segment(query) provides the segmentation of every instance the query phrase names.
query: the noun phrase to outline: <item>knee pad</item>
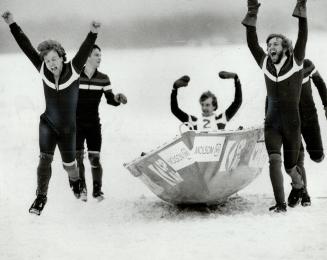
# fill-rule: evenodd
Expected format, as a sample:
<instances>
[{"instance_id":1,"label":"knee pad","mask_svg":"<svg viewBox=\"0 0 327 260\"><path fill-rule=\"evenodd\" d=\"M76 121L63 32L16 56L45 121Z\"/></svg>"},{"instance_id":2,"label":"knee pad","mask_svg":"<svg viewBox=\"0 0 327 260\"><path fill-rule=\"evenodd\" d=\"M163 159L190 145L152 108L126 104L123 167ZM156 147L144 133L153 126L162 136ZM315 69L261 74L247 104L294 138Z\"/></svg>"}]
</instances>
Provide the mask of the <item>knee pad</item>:
<instances>
[{"instance_id":1,"label":"knee pad","mask_svg":"<svg viewBox=\"0 0 327 260\"><path fill-rule=\"evenodd\" d=\"M63 167L67 172L71 171L75 171L73 170L77 169L77 165L76 161L72 161L74 162L68 163L63 162Z\"/></svg>"},{"instance_id":2,"label":"knee pad","mask_svg":"<svg viewBox=\"0 0 327 260\"><path fill-rule=\"evenodd\" d=\"M79 173L76 161L72 161L74 162L68 163L63 162L63 167L68 174L69 178L69 179L74 181L79 179Z\"/></svg>"},{"instance_id":3,"label":"knee pad","mask_svg":"<svg viewBox=\"0 0 327 260\"><path fill-rule=\"evenodd\" d=\"M50 167L53 160L53 155L51 154L44 153L40 153L39 159L39 163L38 167Z\"/></svg>"},{"instance_id":4,"label":"knee pad","mask_svg":"<svg viewBox=\"0 0 327 260\"><path fill-rule=\"evenodd\" d=\"M269 154L269 163L271 166L276 165L281 165L282 159L281 160L281 155L276 153L272 153L274 154Z\"/></svg>"},{"instance_id":5,"label":"knee pad","mask_svg":"<svg viewBox=\"0 0 327 260\"><path fill-rule=\"evenodd\" d=\"M89 153L88 156L91 166L91 167L96 168L101 167L100 158L100 153Z\"/></svg>"}]
</instances>

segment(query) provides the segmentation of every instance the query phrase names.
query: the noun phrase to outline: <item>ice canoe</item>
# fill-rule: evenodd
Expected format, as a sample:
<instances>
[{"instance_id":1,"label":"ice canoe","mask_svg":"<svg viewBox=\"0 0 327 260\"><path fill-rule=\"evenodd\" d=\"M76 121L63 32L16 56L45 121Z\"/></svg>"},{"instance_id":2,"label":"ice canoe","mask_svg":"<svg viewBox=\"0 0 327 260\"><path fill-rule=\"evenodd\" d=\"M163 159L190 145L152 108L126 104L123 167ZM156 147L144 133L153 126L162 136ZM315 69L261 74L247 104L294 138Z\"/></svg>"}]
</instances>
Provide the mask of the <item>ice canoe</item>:
<instances>
[{"instance_id":1,"label":"ice canoe","mask_svg":"<svg viewBox=\"0 0 327 260\"><path fill-rule=\"evenodd\" d=\"M268 162L267 155L264 143L263 128L259 127L255 128L233 131L205 132L187 131L174 139L170 142L140 157L129 163L124 165L134 176L140 178L145 185L155 194L164 201L175 204L192 204L205 203L209 205L218 203L247 186L260 174L264 166Z\"/></svg>"}]
</instances>

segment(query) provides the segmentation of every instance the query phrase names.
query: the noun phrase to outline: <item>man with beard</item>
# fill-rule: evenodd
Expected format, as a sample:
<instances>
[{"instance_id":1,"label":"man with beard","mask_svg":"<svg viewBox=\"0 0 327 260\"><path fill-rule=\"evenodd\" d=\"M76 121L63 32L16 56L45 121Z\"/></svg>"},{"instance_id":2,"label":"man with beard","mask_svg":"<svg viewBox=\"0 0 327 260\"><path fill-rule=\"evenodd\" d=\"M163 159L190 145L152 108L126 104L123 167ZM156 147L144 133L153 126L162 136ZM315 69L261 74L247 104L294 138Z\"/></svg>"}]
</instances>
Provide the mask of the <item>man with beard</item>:
<instances>
[{"instance_id":1,"label":"man with beard","mask_svg":"<svg viewBox=\"0 0 327 260\"><path fill-rule=\"evenodd\" d=\"M306 144L306 149L309 154L312 161L319 163L325 158L318 118L317 111L312 94L311 82L312 80L317 89L324 107L326 119L327 117L327 90L325 82L310 59L305 59L303 65L303 75L302 88L300 100L301 133ZM306 171L304 167L304 161L305 153L303 144L302 142L297 164L301 171L301 173L304 183L304 189L301 200L301 206L311 206L311 200L307 188L307 184ZM266 98L266 113L267 111L268 98Z\"/></svg>"},{"instance_id":2,"label":"man with beard","mask_svg":"<svg viewBox=\"0 0 327 260\"><path fill-rule=\"evenodd\" d=\"M231 105L227 108L225 112L218 115L214 112L218 109L218 104L216 96L210 91L205 92L201 95L199 100L201 107L202 112L201 116L197 117L188 114L181 110L178 105L177 98L177 92L180 87L186 87L190 80L189 76L184 76L174 82L173 89L171 95L171 111L181 122L186 123L194 130L209 131L214 131L221 130L225 128L227 122L235 115L242 103L242 95L241 84L237 74L223 71L219 73L220 77L224 79L234 79L235 89L235 95L234 100Z\"/></svg>"},{"instance_id":3,"label":"man with beard","mask_svg":"<svg viewBox=\"0 0 327 260\"><path fill-rule=\"evenodd\" d=\"M99 115L99 106L103 93L107 101L107 104L115 106L127 103L127 98L121 93L114 95L111 89L109 76L97 70L101 62L101 48L95 44L88 58L85 66L80 76L79 96L78 100L76 122L77 120L76 145L76 156L82 185L81 198L83 201L87 201L87 187L85 179L85 168L83 163L84 155L84 143L86 140L88 151L88 157L90 162L93 182L93 189L92 196L99 201L103 200L102 183L102 176L103 170L100 161L100 153L102 141L101 126Z\"/></svg>"},{"instance_id":4,"label":"man with beard","mask_svg":"<svg viewBox=\"0 0 327 260\"><path fill-rule=\"evenodd\" d=\"M31 61L42 77L46 107L45 112L40 116L39 133L39 138L40 158L37 170L37 188L36 193L37 197L31 206L29 212L35 214L40 215L47 201L47 197L48 187L51 176L51 165L55 149L57 145L59 149L63 163L63 168L67 171L70 185L76 198L80 198L81 184L75 156L76 154L76 142L75 138L76 130L76 109L78 96L79 76L90 52L95 42L100 23L96 22L91 23L90 31L77 53L71 61L66 62L66 54L64 49L59 42L52 40L48 40L39 44L36 51L27 37L15 21L11 12L5 11L2 16L5 21L9 26L12 34L20 48Z\"/></svg>"},{"instance_id":5,"label":"man with beard","mask_svg":"<svg viewBox=\"0 0 327 260\"><path fill-rule=\"evenodd\" d=\"M299 106L300 97L303 75L303 64L308 32L306 13L306 0L298 0L292 16L299 18L299 25L298 38L294 50L294 52L290 51L290 41L284 36L280 34L273 34L269 35L266 41L267 45L267 55L259 45L256 30L256 23L258 10L260 5L257 0L248 0L248 12L242 23L246 28L247 42L249 48L257 63L263 71L265 78L268 99L267 110L265 121L265 142L269 158L269 165L270 177L276 202L276 205L269 209L278 212L286 212L286 207L283 183L283 177L281 169L281 148L283 145L284 165L285 169L292 179L292 189L288 199L288 204L291 208L297 205L303 193L304 185L300 170L297 164L301 142L301 136Z\"/></svg>"}]
</instances>

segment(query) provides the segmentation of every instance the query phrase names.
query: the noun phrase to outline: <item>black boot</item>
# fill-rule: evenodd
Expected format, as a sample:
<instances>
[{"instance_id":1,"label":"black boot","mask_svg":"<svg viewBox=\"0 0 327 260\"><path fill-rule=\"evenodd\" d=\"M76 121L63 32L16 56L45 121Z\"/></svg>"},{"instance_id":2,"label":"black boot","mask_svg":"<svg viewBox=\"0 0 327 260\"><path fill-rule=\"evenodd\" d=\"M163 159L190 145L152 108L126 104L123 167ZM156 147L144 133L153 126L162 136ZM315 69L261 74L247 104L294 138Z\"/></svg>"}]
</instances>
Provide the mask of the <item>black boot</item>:
<instances>
[{"instance_id":1,"label":"black boot","mask_svg":"<svg viewBox=\"0 0 327 260\"><path fill-rule=\"evenodd\" d=\"M306 206L311 206L311 199L309 195L305 190L302 195L301 205L305 207Z\"/></svg>"},{"instance_id":2,"label":"black boot","mask_svg":"<svg viewBox=\"0 0 327 260\"><path fill-rule=\"evenodd\" d=\"M31 206L29 210L29 213L33 214L40 215L47 201L47 196L45 195L39 194Z\"/></svg>"},{"instance_id":3,"label":"black boot","mask_svg":"<svg viewBox=\"0 0 327 260\"><path fill-rule=\"evenodd\" d=\"M81 192L82 188L81 181L82 180L78 179L75 181L74 181L70 179L69 178L69 183L72 190L76 198L79 199L81 196Z\"/></svg>"},{"instance_id":4,"label":"black boot","mask_svg":"<svg viewBox=\"0 0 327 260\"><path fill-rule=\"evenodd\" d=\"M302 188L296 188L292 187L292 189L289 195L288 200L288 206L293 207L297 206L300 202L301 201L304 190L303 186Z\"/></svg>"},{"instance_id":5,"label":"black boot","mask_svg":"<svg viewBox=\"0 0 327 260\"><path fill-rule=\"evenodd\" d=\"M82 181L81 182L81 200L85 202L87 201L87 187L85 181L86 180Z\"/></svg>"},{"instance_id":6,"label":"black boot","mask_svg":"<svg viewBox=\"0 0 327 260\"><path fill-rule=\"evenodd\" d=\"M93 185L93 194L92 192L93 197L99 201L102 201L104 198L103 194L104 194L101 190L101 186L98 182L94 182Z\"/></svg>"},{"instance_id":7,"label":"black boot","mask_svg":"<svg viewBox=\"0 0 327 260\"><path fill-rule=\"evenodd\" d=\"M274 211L275 213L279 213L286 212L287 210L287 206L285 202L281 203L277 203L276 205L269 208L269 211Z\"/></svg>"}]
</instances>

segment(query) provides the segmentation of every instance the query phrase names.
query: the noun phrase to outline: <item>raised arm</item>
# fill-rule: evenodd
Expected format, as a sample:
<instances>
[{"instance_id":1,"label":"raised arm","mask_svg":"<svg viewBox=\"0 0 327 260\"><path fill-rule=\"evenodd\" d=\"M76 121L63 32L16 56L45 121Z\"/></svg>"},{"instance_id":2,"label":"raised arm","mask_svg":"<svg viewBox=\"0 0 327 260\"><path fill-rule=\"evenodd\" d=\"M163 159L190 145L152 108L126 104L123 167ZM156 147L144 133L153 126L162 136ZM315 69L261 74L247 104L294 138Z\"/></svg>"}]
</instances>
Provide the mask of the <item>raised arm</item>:
<instances>
[{"instance_id":1,"label":"raised arm","mask_svg":"<svg viewBox=\"0 0 327 260\"><path fill-rule=\"evenodd\" d=\"M82 70L92 49L97 37L98 29L100 28L101 24L98 22L93 21L91 24L91 29L86 38L79 49L72 61L72 63L77 73L81 73Z\"/></svg>"},{"instance_id":2,"label":"raised arm","mask_svg":"<svg viewBox=\"0 0 327 260\"><path fill-rule=\"evenodd\" d=\"M223 71L222 70L219 74L220 78L225 79L234 79L235 90L235 94L234 99L231 105L226 109L225 113L227 121L229 121L236 113L239 109L242 103L242 93L241 84L237 74L235 73Z\"/></svg>"},{"instance_id":3,"label":"raised arm","mask_svg":"<svg viewBox=\"0 0 327 260\"><path fill-rule=\"evenodd\" d=\"M42 63L42 61L38 53L32 45L29 39L28 38L14 20L12 13L9 11L7 11L2 14L2 16L5 21L9 26L12 34L17 43L21 49L24 53L30 60L37 69L40 70Z\"/></svg>"},{"instance_id":4,"label":"raised arm","mask_svg":"<svg viewBox=\"0 0 327 260\"><path fill-rule=\"evenodd\" d=\"M181 87L186 87L188 84L190 80L191 79L187 76L184 76L177 80L176 80L173 86L173 90L172 88L170 103L171 111L181 122L189 122L189 115L180 109L178 105L177 97L178 89Z\"/></svg>"},{"instance_id":5,"label":"raised arm","mask_svg":"<svg viewBox=\"0 0 327 260\"><path fill-rule=\"evenodd\" d=\"M298 36L297 41L295 45L294 52L294 57L298 65L302 64L305 57L305 52L308 35L307 15L306 14L306 0L297 0L297 3L293 13L293 16L298 18L299 20L298 25L299 27L298 32Z\"/></svg>"},{"instance_id":6,"label":"raised arm","mask_svg":"<svg viewBox=\"0 0 327 260\"><path fill-rule=\"evenodd\" d=\"M260 46L258 42L258 39L256 31L256 25L258 10L260 6L260 5L257 0L248 0L248 11L245 17L242 22L242 23L246 28L246 33L247 43L249 48L257 63L261 68L263 61L263 60L266 55L264 51Z\"/></svg>"}]
</instances>

